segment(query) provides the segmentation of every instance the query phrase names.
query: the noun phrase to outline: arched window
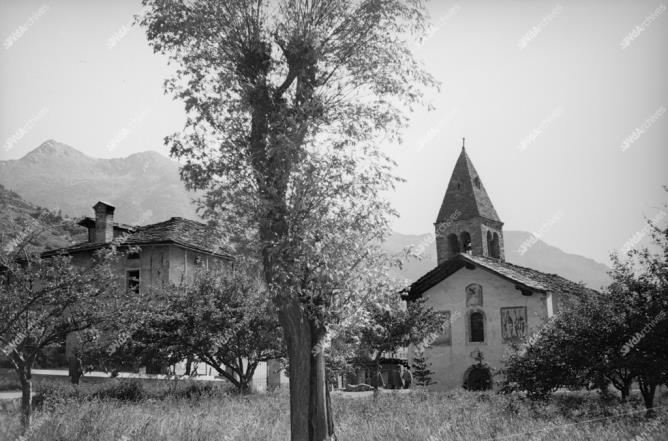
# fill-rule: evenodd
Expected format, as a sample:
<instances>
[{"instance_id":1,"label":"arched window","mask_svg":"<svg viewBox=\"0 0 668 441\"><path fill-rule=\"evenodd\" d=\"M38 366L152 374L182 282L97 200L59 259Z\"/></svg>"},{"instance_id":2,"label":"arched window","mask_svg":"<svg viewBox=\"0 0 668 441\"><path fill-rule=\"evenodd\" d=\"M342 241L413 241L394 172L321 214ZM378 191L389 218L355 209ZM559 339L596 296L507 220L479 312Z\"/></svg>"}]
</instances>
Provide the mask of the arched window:
<instances>
[{"instance_id":1,"label":"arched window","mask_svg":"<svg viewBox=\"0 0 668 441\"><path fill-rule=\"evenodd\" d=\"M468 251L471 250L471 237L469 233L465 231L461 233L461 241L463 253Z\"/></svg>"},{"instance_id":2,"label":"arched window","mask_svg":"<svg viewBox=\"0 0 668 441\"><path fill-rule=\"evenodd\" d=\"M476 176L474 179L474 184L479 190L481 187L481 182L479 178L479 177Z\"/></svg>"},{"instance_id":3,"label":"arched window","mask_svg":"<svg viewBox=\"0 0 668 441\"><path fill-rule=\"evenodd\" d=\"M456 254L460 252L460 244L456 234L449 234L448 236L448 240L450 252Z\"/></svg>"},{"instance_id":4,"label":"arched window","mask_svg":"<svg viewBox=\"0 0 668 441\"><path fill-rule=\"evenodd\" d=\"M499 237L498 233L494 233L493 235L492 244L492 257L497 258L501 257L500 256L500 250Z\"/></svg>"},{"instance_id":5,"label":"arched window","mask_svg":"<svg viewBox=\"0 0 668 441\"><path fill-rule=\"evenodd\" d=\"M493 249L493 239L491 231L488 230L487 233L486 237L487 243L487 252L488 256L492 257L494 256Z\"/></svg>"},{"instance_id":6,"label":"arched window","mask_svg":"<svg viewBox=\"0 0 668 441\"><path fill-rule=\"evenodd\" d=\"M484 342L484 316L482 312L472 312L469 317L470 325L470 342Z\"/></svg>"}]
</instances>

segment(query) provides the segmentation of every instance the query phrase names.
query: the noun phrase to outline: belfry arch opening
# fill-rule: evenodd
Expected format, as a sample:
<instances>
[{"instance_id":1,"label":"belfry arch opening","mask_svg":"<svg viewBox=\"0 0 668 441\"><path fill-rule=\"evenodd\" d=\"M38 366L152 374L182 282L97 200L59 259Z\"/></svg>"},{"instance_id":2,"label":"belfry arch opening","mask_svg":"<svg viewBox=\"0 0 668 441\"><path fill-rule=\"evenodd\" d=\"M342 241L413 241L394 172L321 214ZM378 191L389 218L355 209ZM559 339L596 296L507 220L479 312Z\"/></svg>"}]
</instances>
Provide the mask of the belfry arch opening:
<instances>
[{"instance_id":1,"label":"belfry arch opening","mask_svg":"<svg viewBox=\"0 0 668 441\"><path fill-rule=\"evenodd\" d=\"M461 233L461 242L462 250L463 252L467 252L471 250L472 246L471 239L471 235L467 232L465 231Z\"/></svg>"},{"instance_id":2,"label":"belfry arch opening","mask_svg":"<svg viewBox=\"0 0 668 441\"><path fill-rule=\"evenodd\" d=\"M492 244L492 249L491 256L495 258L500 258L500 251L499 236L497 232L493 233Z\"/></svg>"},{"instance_id":3,"label":"belfry arch opening","mask_svg":"<svg viewBox=\"0 0 668 441\"><path fill-rule=\"evenodd\" d=\"M459 241L456 234L450 234L447 236L449 249L452 254L457 254L461 252L461 249Z\"/></svg>"}]
</instances>

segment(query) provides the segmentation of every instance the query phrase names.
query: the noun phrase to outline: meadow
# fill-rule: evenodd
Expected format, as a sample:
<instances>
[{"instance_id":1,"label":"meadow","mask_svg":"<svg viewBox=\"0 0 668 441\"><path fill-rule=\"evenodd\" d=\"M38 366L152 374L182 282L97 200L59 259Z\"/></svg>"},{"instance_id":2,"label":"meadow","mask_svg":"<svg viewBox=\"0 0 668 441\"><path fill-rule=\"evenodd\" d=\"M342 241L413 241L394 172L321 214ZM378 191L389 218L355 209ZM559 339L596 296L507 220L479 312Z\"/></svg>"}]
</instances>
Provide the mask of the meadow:
<instances>
[{"instance_id":1,"label":"meadow","mask_svg":"<svg viewBox=\"0 0 668 441\"><path fill-rule=\"evenodd\" d=\"M644 441L668 439L668 393L663 390L659 396L655 418L646 418L639 396L633 396L628 403L620 404L616 397L603 396L595 392L567 392L557 394L548 402L533 402L515 394L506 395L460 391L439 393L417 389L406 393L383 392L362 397L333 393L333 405L336 417L337 439L341 441L384 441L395 440L418 441L463 440L538 440L563 441L597 440L616 441L627 440ZM106 441L154 440L183 441L289 440L288 399L286 391L264 394L236 395L218 386L191 382L156 384L114 380L103 384L80 386L76 389L67 384L43 383L37 386L33 428L23 439L37 441L57 440ZM18 438L20 429L17 409L6 406L0 413L0 439L10 441Z\"/></svg>"}]
</instances>

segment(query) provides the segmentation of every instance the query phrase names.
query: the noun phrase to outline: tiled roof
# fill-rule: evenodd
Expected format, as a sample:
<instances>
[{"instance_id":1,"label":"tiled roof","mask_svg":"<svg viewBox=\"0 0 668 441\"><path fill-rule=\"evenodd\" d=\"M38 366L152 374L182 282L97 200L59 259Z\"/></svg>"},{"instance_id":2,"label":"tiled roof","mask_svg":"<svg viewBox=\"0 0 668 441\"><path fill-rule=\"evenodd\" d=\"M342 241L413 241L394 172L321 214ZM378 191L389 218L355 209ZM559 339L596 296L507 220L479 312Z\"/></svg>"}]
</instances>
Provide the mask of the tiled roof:
<instances>
[{"instance_id":1,"label":"tiled roof","mask_svg":"<svg viewBox=\"0 0 668 441\"><path fill-rule=\"evenodd\" d=\"M466 152L463 148L453 170L442 204L437 217L436 223L445 222L449 220L456 219L464 220L476 217L480 217L499 222L501 221L484 187L476 170Z\"/></svg>"},{"instance_id":2,"label":"tiled roof","mask_svg":"<svg viewBox=\"0 0 668 441\"><path fill-rule=\"evenodd\" d=\"M123 243L127 245L143 245L171 243L221 257L232 258L229 250L219 244L217 239L218 233L213 229L202 223L178 217L173 217L166 221L139 227L132 227ZM102 243L83 242L66 248L45 252L44 256L52 255L63 252L70 253L97 249L107 245Z\"/></svg>"},{"instance_id":3,"label":"tiled roof","mask_svg":"<svg viewBox=\"0 0 668 441\"><path fill-rule=\"evenodd\" d=\"M83 217L77 224L87 228L95 228L95 219L88 217ZM113 222L113 228L128 231L133 231L137 229L137 227L132 225L117 222Z\"/></svg>"},{"instance_id":4,"label":"tiled roof","mask_svg":"<svg viewBox=\"0 0 668 441\"><path fill-rule=\"evenodd\" d=\"M410 300L418 298L426 291L463 267L474 268L478 266L510 281L516 284L521 288L538 292L554 292L576 294L585 294L594 291L584 286L566 279L556 274L548 274L529 268L518 266L501 260L466 254L458 254L458 255L442 263L424 275L405 290L405 299Z\"/></svg>"}]
</instances>

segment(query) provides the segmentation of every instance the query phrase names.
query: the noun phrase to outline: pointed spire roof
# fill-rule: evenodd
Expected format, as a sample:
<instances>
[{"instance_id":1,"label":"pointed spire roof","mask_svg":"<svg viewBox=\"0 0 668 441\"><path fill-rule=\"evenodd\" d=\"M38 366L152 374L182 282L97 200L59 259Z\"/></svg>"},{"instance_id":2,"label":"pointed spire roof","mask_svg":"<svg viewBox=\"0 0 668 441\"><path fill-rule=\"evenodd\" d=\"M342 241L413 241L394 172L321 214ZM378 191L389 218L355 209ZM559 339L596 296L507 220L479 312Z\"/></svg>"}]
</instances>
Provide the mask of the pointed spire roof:
<instances>
[{"instance_id":1,"label":"pointed spire roof","mask_svg":"<svg viewBox=\"0 0 668 441\"><path fill-rule=\"evenodd\" d=\"M435 223L447 222L449 220L462 220L476 217L480 217L499 222L501 221L484 187L476 170L466 152L464 145L462 145L462 151L456 163L440 209Z\"/></svg>"}]
</instances>

